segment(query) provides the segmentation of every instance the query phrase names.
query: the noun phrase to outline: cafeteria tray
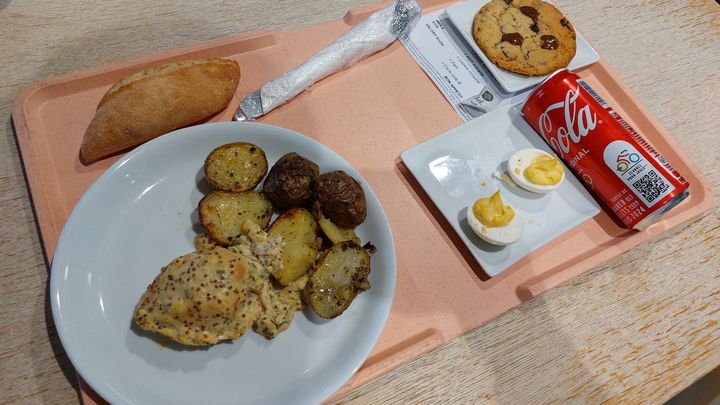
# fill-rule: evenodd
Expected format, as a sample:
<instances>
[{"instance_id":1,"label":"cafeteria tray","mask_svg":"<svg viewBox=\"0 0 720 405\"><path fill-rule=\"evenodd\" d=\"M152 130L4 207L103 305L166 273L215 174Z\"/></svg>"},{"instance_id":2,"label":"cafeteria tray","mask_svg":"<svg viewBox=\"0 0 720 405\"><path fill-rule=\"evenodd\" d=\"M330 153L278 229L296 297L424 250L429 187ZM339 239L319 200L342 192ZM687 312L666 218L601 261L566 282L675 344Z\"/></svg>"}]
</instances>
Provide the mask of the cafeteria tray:
<instances>
[{"instance_id":1,"label":"cafeteria tray","mask_svg":"<svg viewBox=\"0 0 720 405\"><path fill-rule=\"evenodd\" d=\"M308 91L259 120L265 123L277 125L308 135L340 154L362 173L377 194L388 217L396 243L398 269L395 299L385 329L365 363L335 396L340 395L491 320L514 307L682 223L698 217L711 205L709 182L656 119L603 60L576 72L661 152L690 183L690 197L642 233L625 230L604 212L572 229L521 260L494 279L487 276L400 159L401 152L461 124L462 120L398 41L355 66L323 80ZM207 57L231 58L240 63L242 74L237 92L226 110L208 119L212 122L230 120L242 97L281 73L297 65L383 5L379 4L351 10L340 20L283 32L259 31L232 36L73 73L35 83L18 95L11 114L46 258L50 261L63 226L78 199L96 178L120 155L86 166L80 162L78 152L82 137L104 92L121 77L148 65L176 59ZM81 380L82 395L86 403L101 401ZM425 12L448 6L452 3L433 0L423 2Z\"/></svg>"}]
</instances>

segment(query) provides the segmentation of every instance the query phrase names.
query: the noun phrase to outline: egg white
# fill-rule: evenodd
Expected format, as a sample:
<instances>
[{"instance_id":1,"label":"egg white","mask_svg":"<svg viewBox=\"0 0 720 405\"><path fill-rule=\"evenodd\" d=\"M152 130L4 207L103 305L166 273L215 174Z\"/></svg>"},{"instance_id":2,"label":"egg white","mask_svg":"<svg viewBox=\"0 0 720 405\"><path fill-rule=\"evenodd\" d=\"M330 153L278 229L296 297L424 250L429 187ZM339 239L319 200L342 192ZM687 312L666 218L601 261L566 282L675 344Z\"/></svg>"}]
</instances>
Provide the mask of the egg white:
<instances>
[{"instance_id":1,"label":"egg white","mask_svg":"<svg viewBox=\"0 0 720 405\"><path fill-rule=\"evenodd\" d=\"M543 150L532 148L527 148L516 151L508 160L508 172L513 181L521 187L529 191L537 193L547 193L556 189L557 189L564 180L566 169L565 169L559 182L553 185L541 185L530 182L525 176L524 172L532 162L535 155L540 154L553 158L553 156Z\"/></svg>"},{"instance_id":2,"label":"egg white","mask_svg":"<svg viewBox=\"0 0 720 405\"><path fill-rule=\"evenodd\" d=\"M473 231L479 237L487 242L495 245L504 246L517 242L523 236L524 230L524 222L516 211L513 218L507 225L499 227L488 227L482 224L474 214L472 208L471 204L467 209L466 214L469 226Z\"/></svg>"}]
</instances>

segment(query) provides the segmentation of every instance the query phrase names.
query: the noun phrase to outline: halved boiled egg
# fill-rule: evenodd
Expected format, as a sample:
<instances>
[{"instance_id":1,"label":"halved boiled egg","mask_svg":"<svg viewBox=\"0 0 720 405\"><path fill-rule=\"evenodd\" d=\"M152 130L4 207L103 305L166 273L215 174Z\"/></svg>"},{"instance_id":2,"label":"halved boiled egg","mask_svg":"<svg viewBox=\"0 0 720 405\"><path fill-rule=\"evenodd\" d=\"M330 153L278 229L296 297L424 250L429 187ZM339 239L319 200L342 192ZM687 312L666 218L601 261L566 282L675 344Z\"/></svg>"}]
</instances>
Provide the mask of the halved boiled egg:
<instances>
[{"instance_id":1,"label":"halved boiled egg","mask_svg":"<svg viewBox=\"0 0 720 405\"><path fill-rule=\"evenodd\" d=\"M480 238L492 244L504 246L517 242L522 236L524 232L524 223L515 212L511 206L505 205L501 199L499 190L490 197L477 199L468 209L466 214L469 226Z\"/></svg>"},{"instance_id":2,"label":"halved boiled egg","mask_svg":"<svg viewBox=\"0 0 720 405\"><path fill-rule=\"evenodd\" d=\"M532 148L520 149L512 155L508 161L508 172L513 180L521 187L529 191L539 193L546 193L559 187L565 176L564 166L559 161L557 157L549 154L543 150Z\"/></svg>"}]
</instances>

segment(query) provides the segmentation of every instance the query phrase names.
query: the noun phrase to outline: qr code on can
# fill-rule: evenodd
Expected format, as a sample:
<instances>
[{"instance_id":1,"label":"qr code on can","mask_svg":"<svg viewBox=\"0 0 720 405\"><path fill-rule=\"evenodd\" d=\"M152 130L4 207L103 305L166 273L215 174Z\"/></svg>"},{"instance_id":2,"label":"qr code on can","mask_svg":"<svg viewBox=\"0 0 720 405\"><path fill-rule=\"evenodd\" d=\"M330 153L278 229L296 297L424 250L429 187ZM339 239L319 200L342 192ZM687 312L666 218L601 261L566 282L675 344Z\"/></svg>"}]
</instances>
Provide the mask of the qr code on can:
<instances>
[{"instance_id":1,"label":"qr code on can","mask_svg":"<svg viewBox=\"0 0 720 405\"><path fill-rule=\"evenodd\" d=\"M653 202L657 198L665 193L671 185L654 170L652 170L644 175L638 180L632 183L636 191L640 193L645 200L649 203Z\"/></svg>"}]
</instances>

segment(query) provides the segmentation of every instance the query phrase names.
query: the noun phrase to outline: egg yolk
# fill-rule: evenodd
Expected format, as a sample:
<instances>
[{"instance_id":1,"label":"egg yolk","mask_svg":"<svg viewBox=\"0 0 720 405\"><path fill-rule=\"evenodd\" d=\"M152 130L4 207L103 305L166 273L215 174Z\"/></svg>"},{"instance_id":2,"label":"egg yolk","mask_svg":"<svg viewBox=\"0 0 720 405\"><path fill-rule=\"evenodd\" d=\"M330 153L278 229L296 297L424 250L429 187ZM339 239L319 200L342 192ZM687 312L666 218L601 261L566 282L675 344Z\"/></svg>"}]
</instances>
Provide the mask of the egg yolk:
<instances>
[{"instance_id":1,"label":"egg yolk","mask_svg":"<svg viewBox=\"0 0 720 405\"><path fill-rule=\"evenodd\" d=\"M561 181L564 170L564 168L558 161L557 155L552 158L546 155L537 154L533 159L533 162L525 169L524 174L525 178L533 184L544 185L553 185L557 184Z\"/></svg>"},{"instance_id":2,"label":"egg yolk","mask_svg":"<svg viewBox=\"0 0 720 405\"><path fill-rule=\"evenodd\" d=\"M500 193L499 190L489 198L483 198L479 199L473 204L472 211L476 218L484 225L488 227L498 227L508 225L514 217L515 214L513 209L508 205L504 205L500 197Z\"/></svg>"}]
</instances>

